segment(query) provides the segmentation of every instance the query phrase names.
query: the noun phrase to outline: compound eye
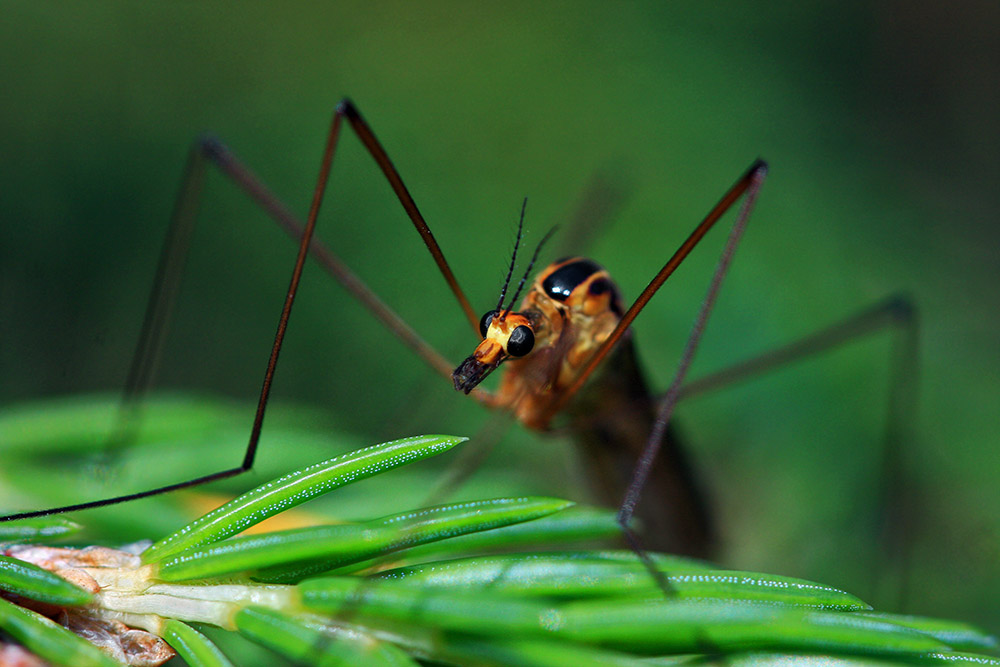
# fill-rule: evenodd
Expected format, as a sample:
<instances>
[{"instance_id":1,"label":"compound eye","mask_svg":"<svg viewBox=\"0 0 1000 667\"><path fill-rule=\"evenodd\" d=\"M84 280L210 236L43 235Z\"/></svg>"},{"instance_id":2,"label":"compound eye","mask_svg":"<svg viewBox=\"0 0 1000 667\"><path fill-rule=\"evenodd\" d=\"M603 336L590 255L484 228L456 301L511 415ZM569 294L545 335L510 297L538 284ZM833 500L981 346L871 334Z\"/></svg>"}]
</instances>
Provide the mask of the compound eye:
<instances>
[{"instance_id":1,"label":"compound eye","mask_svg":"<svg viewBox=\"0 0 1000 667\"><path fill-rule=\"evenodd\" d=\"M491 322L493 318L497 313L499 311L493 310L495 311L490 311L484 314L480 322L480 332L482 337L485 338Z\"/></svg>"},{"instance_id":2,"label":"compound eye","mask_svg":"<svg viewBox=\"0 0 1000 667\"><path fill-rule=\"evenodd\" d=\"M506 349L508 354L515 357L521 357L526 355L532 350L534 343L534 335L532 329L524 325L519 325L512 331L507 343Z\"/></svg>"}]
</instances>

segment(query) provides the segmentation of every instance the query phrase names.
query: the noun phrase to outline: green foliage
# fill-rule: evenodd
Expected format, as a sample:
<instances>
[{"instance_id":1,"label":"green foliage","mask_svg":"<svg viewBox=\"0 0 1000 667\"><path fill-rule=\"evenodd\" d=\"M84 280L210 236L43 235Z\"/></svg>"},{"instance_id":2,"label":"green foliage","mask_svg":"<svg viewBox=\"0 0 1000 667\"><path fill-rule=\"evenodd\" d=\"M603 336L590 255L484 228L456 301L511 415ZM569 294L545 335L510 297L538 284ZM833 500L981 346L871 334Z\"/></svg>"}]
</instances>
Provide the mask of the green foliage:
<instances>
[{"instance_id":1,"label":"green foliage","mask_svg":"<svg viewBox=\"0 0 1000 667\"><path fill-rule=\"evenodd\" d=\"M159 578L165 581L177 581L195 578L216 577L236 572L255 571L261 579L272 581L294 581L314 572L323 572L340 566L387 555L397 550L472 532L487 530L544 516L573 505L566 501L542 498L502 498L412 511L357 524L309 527L229 539L212 546L191 548L154 564Z\"/></svg>"},{"instance_id":2,"label":"green foliage","mask_svg":"<svg viewBox=\"0 0 1000 667\"><path fill-rule=\"evenodd\" d=\"M228 667L232 664L220 650L205 636L193 628L177 620L169 619L164 624L164 631L163 636L167 641L187 663L193 667Z\"/></svg>"},{"instance_id":3,"label":"green foliage","mask_svg":"<svg viewBox=\"0 0 1000 667\"><path fill-rule=\"evenodd\" d=\"M350 455L329 460L294 472L250 491L200 518L182 530L160 540L145 551L143 557L148 562L161 561L185 550L237 534L271 516L345 484L445 451L465 439L440 436L426 436L421 438L408 438L376 446Z\"/></svg>"},{"instance_id":4,"label":"green foliage","mask_svg":"<svg viewBox=\"0 0 1000 667\"><path fill-rule=\"evenodd\" d=\"M183 526L154 544L124 551L12 545L22 536L36 538L55 522L25 522L24 533L6 532L10 557L0 558L0 588L18 595L32 609L42 602L65 609L69 617L110 624L117 618L166 639L191 665L231 664L209 638L188 624L234 631L250 642L298 664L412 665L421 660L467 665L635 665L647 657L688 656L688 661L782 662L862 664L947 664L958 662L1000 665L998 659L961 651L995 651L996 639L974 628L957 622L873 612L866 603L839 589L789 577L723 570L706 563L660 554L651 555L672 589L666 594L641 562L630 551L571 548L582 538L605 538L613 521L610 511L571 508L572 502L542 498L498 498L395 513L382 518L330 524L321 516L308 515L313 525L236 536L266 519L283 518L292 507L337 489L336 497L360 480L375 493L379 477L402 490L415 462L447 451L464 439L430 435L368 447L283 474ZM115 664L91 645L30 609L0 601L0 628L11 639L55 664ZM50 572L54 569L79 581L93 581L93 598ZM22 410L6 421L0 416L0 430L26 424ZM547 549L525 551L526 544Z\"/></svg>"},{"instance_id":5,"label":"green foliage","mask_svg":"<svg viewBox=\"0 0 1000 667\"><path fill-rule=\"evenodd\" d=\"M81 667L113 667L119 664L96 648L47 618L4 600L0 599L0 628L4 633L42 658L58 665L71 665Z\"/></svg>"},{"instance_id":6,"label":"green foliage","mask_svg":"<svg viewBox=\"0 0 1000 667\"><path fill-rule=\"evenodd\" d=\"M591 176L604 167L621 176L628 195L623 207L586 243L561 232L541 260L584 251L607 267L627 298L634 297L716 197L758 155L773 168L692 372L709 373L826 325L902 289L913 294L923 318L919 441L903 453L904 480L918 492L909 570L922 592L910 597L917 611L971 618L1000 631L1000 491L996 406L1000 404L1000 291L996 248L1000 246L1000 133L997 76L1000 13L993 2L900 3L607 1L243 3L233 12L212 3L113 0L99 3L6 2L0 25L0 169L4 215L0 229L0 402L122 387L187 149L201 131L221 137L299 215L308 207L330 111L347 94L370 119L477 309L495 304L522 197L530 196L526 224L530 240L564 219ZM885 485L873 472L885 409L886 341L873 338L768 378L684 404L677 418L713 499L730 566L812 576L891 606L895 572L873 571L875 544L866 525ZM177 310L168 331L156 386L252 398L258 388L294 254L288 239L224 178L209 175ZM416 432L478 433L483 413L429 373L345 293L309 265L275 382L275 397L318 405L358 440L338 452ZM318 231L414 328L456 361L468 353L474 337L380 174L352 136L344 135ZM664 390L715 259L720 236L712 235L634 324L653 388ZM577 499L550 441L537 441L528 464L504 442L494 457L505 485L533 475L545 485L478 489L478 497L535 494ZM139 538L165 535L186 519L175 508L144 508L147 527L123 513L88 517L88 527ZM346 486L344 513L366 519L419 505L419 499L371 509ZM1 472L38 487L51 483L52 469L28 470L4 457ZM333 455L317 452L274 469L276 473ZM1 489L0 507L32 506ZM177 461L165 455L161 474L171 478ZM79 474L58 484L79 495Z\"/></svg>"},{"instance_id":7,"label":"green foliage","mask_svg":"<svg viewBox=\"0 0 1000 667\"><path fill-rule=\"evenodd\" d=\"M34 564L6 556L0 556L0 591L16 595L26 596L39 601L56 605L75 606L87 604L91 599L91 595L86 591L70 583L64 579Z\"/></svg>"}]
</instances>

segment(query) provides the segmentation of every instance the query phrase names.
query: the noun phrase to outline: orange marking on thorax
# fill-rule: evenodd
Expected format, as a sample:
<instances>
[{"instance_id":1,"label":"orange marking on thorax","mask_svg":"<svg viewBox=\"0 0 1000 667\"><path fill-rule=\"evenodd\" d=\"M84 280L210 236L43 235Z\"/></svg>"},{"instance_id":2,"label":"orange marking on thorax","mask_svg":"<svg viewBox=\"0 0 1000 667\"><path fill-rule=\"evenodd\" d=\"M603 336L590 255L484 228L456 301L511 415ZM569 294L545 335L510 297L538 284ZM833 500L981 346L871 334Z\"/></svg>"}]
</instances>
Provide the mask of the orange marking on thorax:
<instances>
[{"instance_id":1,"label":"orange marking on thorax","mask_svg":"<svg viewBox=\"0 0 1000 667\"><path fill-rule=\"evenodd\" d=\"M553 401L574 379L582 366L610 334L619 321L621 309L617 293L606 271L599 267L579 282L564 300L551 297L544 287L546 279L559 269L580 260L574 258L554 263L538 274L516 313L507 316L508 322L516 315L531 323L536 338L532 352L520 359L508 359L503 366L503 375L497 395L500 404L511 411L527 428L547 430L554 415L550 408ZM600 279L611 287L593 294L590 286Z\"/></svg>"}]
</instances>

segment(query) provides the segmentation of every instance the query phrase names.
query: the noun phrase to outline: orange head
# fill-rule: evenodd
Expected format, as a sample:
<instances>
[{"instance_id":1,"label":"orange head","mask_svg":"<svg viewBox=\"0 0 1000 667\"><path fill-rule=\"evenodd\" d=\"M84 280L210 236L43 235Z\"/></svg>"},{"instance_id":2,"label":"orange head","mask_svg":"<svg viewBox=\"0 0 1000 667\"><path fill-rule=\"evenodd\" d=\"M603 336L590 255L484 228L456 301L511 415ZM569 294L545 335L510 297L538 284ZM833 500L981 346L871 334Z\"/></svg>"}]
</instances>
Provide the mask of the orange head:
<instances>
[{"instance_id":1,"label":"orange head","mask_svg":"<svg viewBox=\"0 0 1000 667\"><path fill-rule=\"evenodd\" d=\"M460 364L453 374L455 388L467 394L504 361L512 357L523 357L532 351L535 339L533 328L529 318L521 314L497 309L485 314L480 323L480 333L484 337L472 355Z\"/></svg>"}]
</instances>

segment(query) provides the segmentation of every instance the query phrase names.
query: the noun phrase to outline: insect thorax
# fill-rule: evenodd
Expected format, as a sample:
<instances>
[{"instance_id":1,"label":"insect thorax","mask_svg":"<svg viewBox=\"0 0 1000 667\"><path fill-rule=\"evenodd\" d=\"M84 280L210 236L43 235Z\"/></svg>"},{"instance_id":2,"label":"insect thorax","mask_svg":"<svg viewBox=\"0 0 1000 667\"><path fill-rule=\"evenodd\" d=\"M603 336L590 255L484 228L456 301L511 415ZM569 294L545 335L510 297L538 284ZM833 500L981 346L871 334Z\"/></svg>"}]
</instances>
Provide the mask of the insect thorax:
<instances>
[{"instance_id":1,"label":"insect thorax","mask_svg":"<svg viewBox=\"0 0 1000 667\"><path fill-rule=\"evenodd\" d=\"M533 351L523 359L511 359L506 364L499 392L500 400L529 428L547 429L552 418L550 404L575 378L583 365L611 333L621 318L622 310L619 292L605 269L592 260L581 258L566 258L553 263L535 277L532 287L520 305L519 311L530 319L534 328L535 344Z\"/></svg>"}]
</instances>

